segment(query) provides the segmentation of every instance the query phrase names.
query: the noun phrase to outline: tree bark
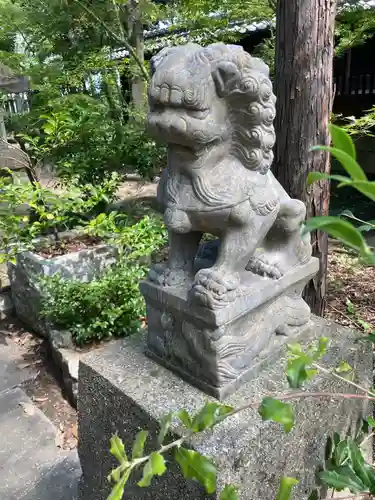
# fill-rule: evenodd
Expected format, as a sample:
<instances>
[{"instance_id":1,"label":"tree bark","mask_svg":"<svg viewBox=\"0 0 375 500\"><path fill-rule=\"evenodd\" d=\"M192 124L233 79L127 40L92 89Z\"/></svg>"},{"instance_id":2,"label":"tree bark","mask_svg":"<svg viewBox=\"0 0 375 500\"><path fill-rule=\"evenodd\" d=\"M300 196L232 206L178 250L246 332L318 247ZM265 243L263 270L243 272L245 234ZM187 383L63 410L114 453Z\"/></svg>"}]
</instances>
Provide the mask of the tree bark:
<instances>
[{"instance_id":1,"label":"tree bark","mask_svg":"<svg viewBox=\"0 0 375 500\"><path fill-rule=\"evenodd\" d=\"M314 171L329 172L330 168L329 154L321 152L310 152L310 148L315 145L328 145L330 141L328 127L332 108L333 90L334 25L336 6L336 0L278 0L277 7L276 52L276 68L275 85L277 100L275 160L273 170L275 175L291 197L302 200L306 204L308 217L327 215L329 204L329 182L323 181L307 186L307 174ZM313 253L320 261L320 271L305 289L305 299L315 314L323 315L325 303L328 244L327 234L318 232L312 234Z\"/></svg>"},{"instance_id":2,"label":"tree bark","mask_svg":"<svg viewBox=\"0 0 375 500\"><path fill-rule=\"evenodd\" d=\"M138 2L134 0L129 0L129 16L128 31L130 34L130 43L138 60L144 65L144 40L143 25L141 19L140 7ZM146 95L146 82L141 74L132 76L131 92L133 104L137 110L141 111L145 109L146 101L145 97Z\"/></svg>"}]
</instances>

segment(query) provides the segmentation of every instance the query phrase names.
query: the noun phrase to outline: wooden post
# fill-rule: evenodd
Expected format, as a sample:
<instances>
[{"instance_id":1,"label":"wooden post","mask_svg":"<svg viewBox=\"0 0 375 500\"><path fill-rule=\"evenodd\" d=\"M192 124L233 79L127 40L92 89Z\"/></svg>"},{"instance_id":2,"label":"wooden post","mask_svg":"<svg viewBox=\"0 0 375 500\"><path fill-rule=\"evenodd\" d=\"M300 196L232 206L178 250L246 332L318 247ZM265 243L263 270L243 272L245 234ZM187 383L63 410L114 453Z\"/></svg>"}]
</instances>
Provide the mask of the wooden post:
<instances>
[{"instance_id":1,"label":"wooden post","mask_svg":"<svg viewBox=\"0 0 375 500\"><path fill-rule=\"evenodd\" d=\"M307 205L307 217L324 215L328 214L329 196L329 182L323 181L307 186L308 173L314 171L329 172L330 168L329 156L324 153L310 152L311 147L318 144L330 144L328 128L332 108L333 78L334 27L336 7L336 0L278 0L277 5L276 50L276 70L275 87L277 98L276 134L277 139L273 172L291 197L300 199ZM325 302L328 241L325 233L313 233L312 238L314 255L320 259L320 272L306 289L305 298L315 314L323 315Z\"/></svg>"}]
</instances>

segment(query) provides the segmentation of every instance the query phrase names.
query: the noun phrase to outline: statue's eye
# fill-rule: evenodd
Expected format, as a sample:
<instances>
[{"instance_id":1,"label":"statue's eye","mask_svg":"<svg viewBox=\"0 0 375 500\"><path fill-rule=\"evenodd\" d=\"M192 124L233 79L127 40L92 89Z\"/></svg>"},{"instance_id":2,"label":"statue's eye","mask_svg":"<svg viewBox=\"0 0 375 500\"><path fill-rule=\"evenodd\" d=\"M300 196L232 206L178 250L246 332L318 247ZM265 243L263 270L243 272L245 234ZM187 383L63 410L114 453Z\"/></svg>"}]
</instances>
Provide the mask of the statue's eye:
<instances>
[{"instance_id":1,"label":"statue's eye","mask_svg":"<svg viewBox=\"0 0 375 500\"><path fill-rule=\"evenodd\" d=\"M204 119L208 116L209 112L209 109L205 109L207 110L188 110L189 115L194 118L197 119L203 120Z\"/></svg>"}]
</instances>

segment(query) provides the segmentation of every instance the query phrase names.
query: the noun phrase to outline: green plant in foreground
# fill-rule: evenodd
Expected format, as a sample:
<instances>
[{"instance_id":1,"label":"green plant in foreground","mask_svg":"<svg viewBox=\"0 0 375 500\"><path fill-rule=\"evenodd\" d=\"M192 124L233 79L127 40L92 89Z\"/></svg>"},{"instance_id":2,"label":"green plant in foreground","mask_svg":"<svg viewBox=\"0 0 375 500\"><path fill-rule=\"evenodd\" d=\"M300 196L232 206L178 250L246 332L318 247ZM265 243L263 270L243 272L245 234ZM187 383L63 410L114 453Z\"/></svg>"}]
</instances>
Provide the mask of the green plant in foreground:
<instances>
[{"instance_id":1,"label":"green plant in foreground","mask_svg":"<svg viewBox=\"0 0 375 500\"><path fill-rule=\"evenodd\" d=\"M365 173L356 160L356 153L355 146L349 134L342 129L334 125L330 125L333 146L316 146L311 149L314 151L326 151L332 154L341 164L349 176L335 175L330 175L325 173L315 172L309 174L308 181L309 184L322 180L334 180L339 182L338 188L346 187L350 187L354 188L374 202L375 200L375 182L368 180ZM362 234L363 230L358 229L354 225L340 217L328 216L321 216L309 219L304 226L304 232L308 232L318 230L326 232L332 237L341 241L346 245L355 250L366 264L375 265L375 257ZM365 226L371 226L372 222L367 222Z\"/></svg>"},{"instance_id":2,"label":"green plant in foreground","mask_svg":"<svg viewBox=\"0 0 375 500\"><path fill-rule=\"evenodd\" d=\"M321 338L317 344L303 351L299 343L288 346L288 360L286 370L290 391L277 398L271 395L260 401L251 401L239 409L218 402L208 401L195 415L191 415L185 409L164 416L161 420L159 434L157 440L158 448L150 453L145 454L144 450L148 435L147 431L141 430L134 441L130 457L126 452L125 447L118 435L112 437L110 451L119 462L119 466L111 472L108 479L116 484L107 500L121 500L127 482L134 470L143 469L143 478L137 483L140 488L150 486L153 476L162 476L167 470L167 465L172 457L176 461L185 479L192 479L202 484L208 494L215 492L217 487L217 473L215 465L211 458L203 456L198 452L189 448L189 441L193 435L209 431L225 420L249 408L257 408L261 419L275 421L284 427L285 432L290 432L295 424L294 408L290 401L305 398L326 398L330 399L353 398L375 400L375 394L344 378L343 374L351 371L351 367L343 361L336 369L330 370L317 363L325 354L328 344L327 338ZM358 433L356 439L341 439L336 435L327 444L325 469L319 473L320 482L339 491L347 488L354 493L375 493L375 473L372 466L365 462L360 447L362 434ZM348 394L319 392L319 393L298 390L318 372L334 377L355 387L360 393ZM282 477L276 500L289 500L294 486L300 482L294 478ZM226 485L220 495L220 500L238 500L238 485ZM171 428L176 425L183 428L181 437L173 441L166 439ZM311 493L310 500L319 498L317 490ZM368 421L371 425L375 422L369 416Z\"/></svg>"},{"instance_id":3,"label":"green plant in foreground","mask_svg":"<svg viewBox=\"0 0 375 500\"><path fill-rule=\"evenodd\" d=\"M147 270L145 266L135 265L129 266L126 262L122 261L116 265L108 269L99 277L89 282L64 279L59 275L45 278L41 281L45 297L43 301L42 314L45 318L59 328L70 330L74 341L79 345L96 340L112 337L127 336L139 330L141 319L145 314L145 308L143 299L139 291L138 283L145 275Z\"/></svg>"},{"instance_id":4,"label":"green plant in foreground","mask_svg":"<svg viewBox=\"0 0 375 500\"><path fill-rule=\"evenodd\" d=\"M125 215L114 212L109 214L101 214L89 222L85 229L87 233L117 245L120 256L119 262L106 270L94 280L87 282L65 279L58 275L44 278L42 284L45 297L42 312L43 316L57 327L70 330L74 340L79 345L104 338L126 336L138 331L145 314L145 304L139 289L139 281L145 277L148 268L142 264L142 260L161 248L166 243L166 231L161 218L146 216L135 224Z\"/></svg>"}]
</instances>

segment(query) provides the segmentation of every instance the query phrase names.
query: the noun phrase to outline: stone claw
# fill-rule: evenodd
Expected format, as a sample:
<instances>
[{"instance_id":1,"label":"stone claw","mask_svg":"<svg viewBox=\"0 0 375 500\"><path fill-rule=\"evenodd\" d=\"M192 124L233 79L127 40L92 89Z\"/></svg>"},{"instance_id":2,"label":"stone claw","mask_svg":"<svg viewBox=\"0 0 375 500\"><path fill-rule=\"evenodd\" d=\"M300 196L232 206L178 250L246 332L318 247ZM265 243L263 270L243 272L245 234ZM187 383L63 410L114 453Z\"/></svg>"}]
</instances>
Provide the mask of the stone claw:
<instances>
[{"instance_id":1,"label":"stone claw","mask_svg":"<svg viewBox=\"0 0 375 500\"><path fill-rule=\"evenodd\" d=\"M155 264L150 270L148 275L148 279L153 282L161 286L171 287L180 285L184 283L187 279L187 274L185 270L181 268L176 269L172 269L168 267L164 264Z\"/></svg>"},{"instance_id":2,"label":"stone claw","mask_svg":"<svg viewBox=\"0 0 375 500\"><path fill-rule=\"evenodd\" d=\"M212 269L203 269L196 274L190 296L194 302L198 303L202 306L207 307L211 309L225 307L230 302L234 301L237 295L237 291L240 281L238 273L236 273L229 275L224 275L219 271Z\"/></svg>"}]
</instances>

